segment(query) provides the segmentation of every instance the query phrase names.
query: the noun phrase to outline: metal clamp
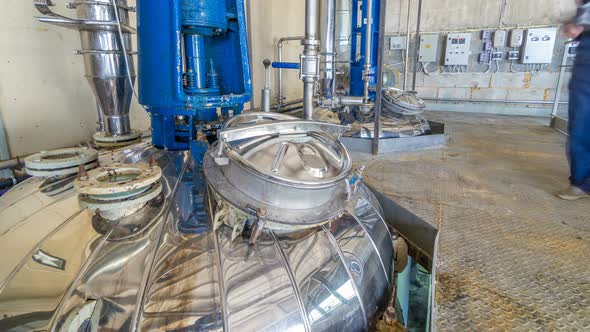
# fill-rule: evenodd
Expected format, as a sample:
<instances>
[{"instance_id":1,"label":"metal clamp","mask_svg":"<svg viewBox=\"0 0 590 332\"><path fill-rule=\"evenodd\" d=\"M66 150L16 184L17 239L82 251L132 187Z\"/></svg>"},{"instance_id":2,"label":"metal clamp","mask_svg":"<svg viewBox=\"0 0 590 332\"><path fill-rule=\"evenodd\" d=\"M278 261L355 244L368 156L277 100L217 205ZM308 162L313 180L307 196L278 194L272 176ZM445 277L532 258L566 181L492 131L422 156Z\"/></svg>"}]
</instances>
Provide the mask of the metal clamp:
<instances>
[{"instance_id":1,"label":"metal clamp","mask_svg":"<svg viewBox=\"0 0 590 332\"><path fill-rule=\"evenodd\" d=\"M308 79L319 79L320 75L319 76L320 68L320 55L310 55L300 54L300 73L299 77L301 80Z\"/></svg>"}]
</instances>

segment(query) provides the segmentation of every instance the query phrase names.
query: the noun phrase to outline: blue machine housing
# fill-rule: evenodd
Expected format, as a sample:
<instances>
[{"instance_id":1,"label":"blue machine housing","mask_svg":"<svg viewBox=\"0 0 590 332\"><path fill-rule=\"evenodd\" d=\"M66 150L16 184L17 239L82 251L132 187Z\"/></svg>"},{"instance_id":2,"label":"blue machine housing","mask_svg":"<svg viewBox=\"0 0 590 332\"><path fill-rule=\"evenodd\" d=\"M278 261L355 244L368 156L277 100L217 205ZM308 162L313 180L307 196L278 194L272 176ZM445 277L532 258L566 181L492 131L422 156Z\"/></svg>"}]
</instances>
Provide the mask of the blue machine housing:
<instances>
[{"instance_id":1,"label":"blue machine housing","mask_svg":"<svg viewBox=\"0 0 590 332\"><path fill-rule=\"evenodd\" d=\"M173 150L191 150L198 163L207 147L207 141L213 140L216 130L224 119L242 112L244 103L250 100L252 91L247 42L247 32L243 0L160 0L156 1L137 1L138 23L138 67L139 101L151 114L153 145L159 148Z\"/></svg>"},{"instance_id":2,"label":"blue machine housing","mask_svg":"<svg viewBox=\"0 0 590 332\"><path fill-rule=\"evenodd\" d=\"M372 74L370 84L371 88L376 85L376 77L378 58L378 53L380 17L379 12L381 0L373 0L371 17L372 27L372 33L371 54L370 58L366 56L366 32L368 19L367 0L353 0L351 20L352 20L351 31L352 38L351 47L350 87L350 95L355 96L363 96L364 92L364 87L363 72L366 61L370 61ZM370 92L371 99L374 100L375 92ZM359 5L361 17L359 17ZM360 38L355 38L360 34ZM357 57L357 53L362 56Z\"/></svg>"}]
</instances>

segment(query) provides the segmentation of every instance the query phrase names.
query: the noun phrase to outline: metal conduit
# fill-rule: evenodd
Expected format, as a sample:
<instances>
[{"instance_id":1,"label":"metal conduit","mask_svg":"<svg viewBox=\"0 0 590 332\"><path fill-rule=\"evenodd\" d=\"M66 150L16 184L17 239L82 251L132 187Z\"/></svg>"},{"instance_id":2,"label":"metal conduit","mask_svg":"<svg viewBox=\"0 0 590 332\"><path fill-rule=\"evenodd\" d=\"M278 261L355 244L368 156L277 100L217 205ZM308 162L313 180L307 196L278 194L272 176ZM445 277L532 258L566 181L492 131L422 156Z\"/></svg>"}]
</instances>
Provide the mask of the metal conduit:
<instances>
[{"instance_id":1,"label":"metal conduit","mask_svg":"<svg viewBox=\"0 0 590 332\"><path fill-rule=\"evenodd\" d=\"M301 41L305 40L305 36L296 36L292 37L284 37L280 38L277 44L278 58L278 62L283 62L282 55L282 50L284 42L293 41ZM277 104L279 109L284 105L283 102L286 98L283 93L283 85L282 68L278 68L278 89Z\"/></svg>"}]
</instances>

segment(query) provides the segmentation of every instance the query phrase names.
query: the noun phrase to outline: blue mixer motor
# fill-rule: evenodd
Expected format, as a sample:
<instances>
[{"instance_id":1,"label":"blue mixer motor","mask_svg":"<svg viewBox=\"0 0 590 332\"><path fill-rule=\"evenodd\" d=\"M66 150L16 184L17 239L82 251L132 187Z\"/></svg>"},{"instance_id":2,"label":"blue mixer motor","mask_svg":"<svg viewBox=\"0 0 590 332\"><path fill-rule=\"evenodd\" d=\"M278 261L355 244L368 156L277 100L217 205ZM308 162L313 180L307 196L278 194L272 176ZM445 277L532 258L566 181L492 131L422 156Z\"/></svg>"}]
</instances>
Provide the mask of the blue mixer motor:
<instances>
[{"instance_id":1,"label":"blue mixer motor","mask_svg":"<svg viewBox=\"0 0 590 332\"><path fill-rule=\"evenodd\" d=\"M244 103L251 99L251 85L244 0L159 0L155 1L138 1L138 35L139 99L151 115L153 145L159 148L171 150L191 150L194 158L200 163L209 141L213 140L216 131L224 120L242 112Z\"/></svg>"}]
</instances>

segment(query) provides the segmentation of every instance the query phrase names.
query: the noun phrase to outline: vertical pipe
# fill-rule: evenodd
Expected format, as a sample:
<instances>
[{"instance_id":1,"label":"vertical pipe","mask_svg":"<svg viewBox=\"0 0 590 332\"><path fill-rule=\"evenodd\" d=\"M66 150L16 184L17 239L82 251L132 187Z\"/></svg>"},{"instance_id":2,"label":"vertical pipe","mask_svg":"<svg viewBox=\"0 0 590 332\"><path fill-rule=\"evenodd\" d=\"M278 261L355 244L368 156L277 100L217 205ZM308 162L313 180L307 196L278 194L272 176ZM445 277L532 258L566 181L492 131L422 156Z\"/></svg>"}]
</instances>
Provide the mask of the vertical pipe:
<instances>
[{"instance_id":1,"label":"vertical pipe","mask_svg":"<svg viewBox=\"0 0 590 332\"><path fill-rule=\"evenodd\" d=\"M336 7L335 0L323 0L322 10L323 10L321 17L325 17L325 23L323 27L323 34L322 39L323 51L325 59L324 72L323 88L326 98L331 99L333 98L335 89L335 34L336 30L335 25Z\"/></svg>"},{"instance_id":2,"label":"vertical pipe","mask_svg":"<svg viewBox=\"0 0 590 332\"><path fill-rule=\"evenodd\" d=\"M278 68L278 92L277 101L278 111L282 107L286 98L284 95L283 89L282 68ZM280 38L277 44L278 58L278 62L283 62L282 53L283 43L288 41L292 41L297 40L301 41L305 40L305 36L297 36L293 37L286 37Z\"/></svg>"},{"instance_id":3,"label":"vertical pipe","mask_svg":"<svg viewBox=\"0 0 590 332\"><path fill-rule=\"evenodd\" d=\"M245 0L246 18L247 40L249 63L251 70L253 70L252 61L252 27L251 4L251 0ZM254 98L251 98L250 103L250 108L255 108ZM254 86L254 75L250 75L251 86Z\"/></svg>"},{"instance_id":4,"label":"vertical pipe","mask_svg":"<svg viewBox=\"0 0 590 332\"><path fill-rule=\"evenodd\" d=\"M554 99L552 113L552 121L557 114L560 102L561 93L562 85L563 87L564 76L566 68L568 57L568 48L571 41L565 42L560 71L557 84L555 97Z\"/></svg>"},{"instance_id":5,"label":"vertical pipe","mask_svg":"<svg viewBox=\"0 0 590 332\"><path fill-rule=\"evenodd\" d=\"M367 11L366 30L365 43L364 66L363 76L364 82L364 91L363 96L365 104L369 102L369 88L371 77L371 73L372 45L372 41L373 13L373 0L367 0Z\"/></svg>"},{"instance_id":6,"label":"vertical pipe","mask_svg":"<svg viewBox=\"0 0 590 332\"><path fill-rule=\"evenodd\" d=\"M261 110L264 112L270 112L271 105L270 96L271 92L270 83L270 72L269 68L272 62L268 59L264 59L263 64L265 68L265 77L264 86L261 92L262 93L261 98Z\"/></svg>"},{"instance_id":7,"label":"vertical pipe","mask_svg":"<svg viewBox=\"0 0 590 332\"><path fill-rule=\"evenodd\" d=\"M419 50L420 40L421 20L422 8L422 0L418 0L418 8L416 26L416 31L414 47L413 70L412 91L416 91L416 85L418 65Z\"/></svg>"},{"instance_id":8,"label":"vertical pipe","mask_svg":"<svg viewBox=\"0 0 590 332\"><path fill-rule=\"evenodd\" d=\"M379 14L378 48L377 61L377 72L376 93L374 111L375 116L374 123L374 134L372 148L373 154L379 154L380 128L382 97L383 75L382 76L383 66L383 62L384 36L385 28L387 1L385 0L380 1Z\"/></svg>"},{"instance_id":9,"label":"vertical pipe","mask_svg":"<svg viewBox=\"0 0 590 332\"><path fill-rule=\"evenodd\" d=\"M407 90L407 85L409 66L409 56L410 34L411 17L412 7L412 0L408 0L408 8L406 24L406 46L404 64L403 90Z\"/></svg>"},{"instance_id":10,"label":"vertical pipe","mask_svg":"<svg viewBox=\"0 0 590 332\"><path fill-rule=\"evenodd\" d=\"M304 89L304 118L308 120L312 120L313 108L313 100L314 86L319 75L318 70L318 45L319 47L318 36L319 4L318 0L306 0L305 25L305 30L304 51L302 59L301 72L301 77L303 81Z\"/></svg>"},{"instance_id":11,"label":"vertical pipe","mask_svg":"<svg viewBox=\"0 0 590 332\"><path fill-rule=\"evenodd\" d=\"M105 117L99 102L97 100L96 105L98 116L98 120L97 124L98 126L97 130L98 132L102 132L105 131Z\"/></svg>"},{"instance_id":12,"label":"vertical pipe","mask_svg":"<svg viewBox=\"0 0 590 332\"><path fill-rule=\"evenodd\" d=\"M283 95L283 83L282 72L282 68L278 68L278 86L277 107L278 105L277 111L278 109L279 111L282 106L284 99L285 99ZM282 40L279 40L277 48L278 48L278 62L282 63Z\"/></svg>"}]
</instances>

